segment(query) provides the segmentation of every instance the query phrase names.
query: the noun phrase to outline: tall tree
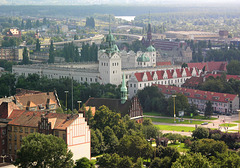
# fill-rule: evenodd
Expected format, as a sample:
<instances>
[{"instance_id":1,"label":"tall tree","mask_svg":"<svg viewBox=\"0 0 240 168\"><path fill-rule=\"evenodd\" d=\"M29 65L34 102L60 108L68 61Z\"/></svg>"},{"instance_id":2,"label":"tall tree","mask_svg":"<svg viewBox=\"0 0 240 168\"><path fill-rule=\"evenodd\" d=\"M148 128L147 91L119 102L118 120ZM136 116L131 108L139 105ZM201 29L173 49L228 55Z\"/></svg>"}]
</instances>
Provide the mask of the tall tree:
<instances>
[{"instance_id":1,"label":"tall tree","mask_svg":"<svg viewBox=\"0 0 240 168\"><path fill-rule=\"evenodd\" d=\"M40 51L40 46L41 48L40 43L39 39L38 38L36 41L36 51Z\"/></svg>"},{"instance_id":2,"label":"tall tree","mask_svg":"<svg viewBox=\"0 0 240 168\"><path fill-rule=\"evenodd\" d=\"M213 113L212 103L209 101L206 103L205 114L206 117L211 117L211 116Z\"/></svg>"},{"instance_id":3,"label":"tall tree","mask_svg":"<svg viewBox=\"0 0 240 168\"><path fill-rule=\"evenodd\" d=\"M69 168L73 167L72 152L68 150L67 145L62 138L59 138L55 136L36 133L28 135L28 136L23 138L23 141L21 147L19 151L17 151L17 158L15 163L14 164L20 168L33 167L34 164L36 166L34 167L38 167L65 168Z\"/></svg>"},{"instance_id":4,"label":"tall tree","mask_svg":"<svg viewBox=\"0 0 240 168\"><path fill-rule=\"evenodd\" d=\"M53 40L51 40L51 42L49 52L49 58L48 63L54 63L54 51Z\"/></svg>"},{"instance_id":5,"label":"tall tree","mask_svg":"<svg viewBox=\"0 0 240 168\"><path fill-rule=\"evenodd\" d=\"M27 47L24 47L23 53L23 57L22 64L29 64L30 61L29 60Z\"/></svg>"}]
</instances>

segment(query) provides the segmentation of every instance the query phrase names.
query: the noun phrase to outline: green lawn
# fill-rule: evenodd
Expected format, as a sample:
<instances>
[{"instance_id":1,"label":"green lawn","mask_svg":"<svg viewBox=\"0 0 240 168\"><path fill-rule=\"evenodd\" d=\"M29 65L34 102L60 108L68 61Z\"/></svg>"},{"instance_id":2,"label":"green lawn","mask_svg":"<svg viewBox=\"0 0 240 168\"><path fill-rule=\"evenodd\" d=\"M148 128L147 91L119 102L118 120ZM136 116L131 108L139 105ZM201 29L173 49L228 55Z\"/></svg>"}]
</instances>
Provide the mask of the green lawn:
<instances>
[{"instance_id":1,"label":"green lawn","mask_svg":"<svg viewBox=\"0 0 240 168\"><path fill-rule=\"evenodd\" d=\"M174 123L174 119L164 118L160 118L148 117L146 118L150 118L153 122L168 123ZM178 118L177 120L176 118L176 124L200 124L204 122L202 121L200 121L192 120L192 123L189 122L189 119L186 120L186 119L183 121L179 122Z\"/></svg>"},{"instance_id":2,"label":"green lawn","mask_svg":"<svg viewBox=\"0 0 240 168\"><path fill-rule=\"evenodd\" d=\"M159 113L155 112L144 112L143 115L156 116L163 116Z\"/></svg>"},{"instance_id":3,"label":"green lawn","mask_svg":"<svg viewBox=\"0 0 240 168\"><path fill-rule=\"evenodd\" d=\"M188 132L190 131L191 132L196 129L194 128L196 127L191 127L177 126L162 125L155 125L159 130L163 130L174 131L183 132L181 131Z\"/></svg>"},{"instance_id":4,"label":"green lawn","mask_svg":"<svg viewBox=\"0 0 240 168\"><path fill-rule=\"evenodd\" d=\"M240 121L235 121L233 122L240 123Z\"/></svg>"},{"instance_id":5,"label":"green lawn","mask_svg":"<svg viewBox=\"0 0 240 168\"><path fill-rule=\"evenodd\" d=\"M233 127L238 125L236 124L232 124L224 123L226 124L221 124L218 126L227 127Z\"/></svg>"},{"instance_id":6,"label":"green lawn","mask_svg":"<svg viewBox=\"0 0 240 168\"><path fill-rule=\"evenodd\" d=\"M207 118L204 116L199 116L201 115L197 116L193 116L193 119L197 119L206 120L216 120L218 118L213 117ZM189 116L184 116L184 118L192 118Z\"/></svg>"},{"instance_id":7,"label":"green lawn","mask_svg":"<svg viewBox=\"0 0 240 168\"><path fill-rule=\"evenodd\" d=\"M155 116L159 116L168 117L170 116L162 115L160 113L156 112L144 112L143 115ZM202 116L198 115L200 116L193 116L193 119L210 120L215 120L218 119L214 117L208 118L204 117L206 116ZM189 116L184 116L184 118L192 118Z\"/></svg>"},{"instance_id":8,"label":"green lawn","mask_svg":"<svg viewBox=\"0 0 240 168\"><path fill-rule=\"evenodd\" d=\"M178 143L176 144L168 144L169 147L173 147L177 148L179 152L184 152L185 153L191 149L188 147L186 147L184 143Z\"/></svg>"}]
</instances>

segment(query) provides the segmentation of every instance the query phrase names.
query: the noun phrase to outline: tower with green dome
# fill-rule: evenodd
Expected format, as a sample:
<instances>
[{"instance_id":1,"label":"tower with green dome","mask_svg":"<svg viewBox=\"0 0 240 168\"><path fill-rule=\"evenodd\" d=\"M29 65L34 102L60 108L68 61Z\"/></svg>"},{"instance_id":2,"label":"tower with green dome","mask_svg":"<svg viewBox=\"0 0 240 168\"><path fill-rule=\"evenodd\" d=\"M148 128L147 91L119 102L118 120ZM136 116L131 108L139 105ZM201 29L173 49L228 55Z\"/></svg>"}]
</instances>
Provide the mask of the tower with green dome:
<instances>
[{"instance_id":1,"label":"tower with green dome","mask_svg":"<svg viewBox=\"0 0 240 168\"><path fill-rule=\"evenodd\" d=\"M104 84L109 83L117 85L121 84L121 79L122 69L121 58L118 47L117 46L115 43L115 41L114 37L111 32L110 20L109 23L109 32L106 37L106 42L108 45L106 49L107 50L99 50L98 55L99 67L100 77L102 81L104 81L103 85Z\"/></svg>"},{"instance_id":2,"label":"tower with green dome","mask_svg":"<svg viewBox=\"0 0 240 168\"><path fill-rule=\"evenodd\" d=\"M126 102L127 98L127 89L125 79L125 75L123 72L123 76L121 90L121 104L124 104Z\"/></svg>"}]
</instances>

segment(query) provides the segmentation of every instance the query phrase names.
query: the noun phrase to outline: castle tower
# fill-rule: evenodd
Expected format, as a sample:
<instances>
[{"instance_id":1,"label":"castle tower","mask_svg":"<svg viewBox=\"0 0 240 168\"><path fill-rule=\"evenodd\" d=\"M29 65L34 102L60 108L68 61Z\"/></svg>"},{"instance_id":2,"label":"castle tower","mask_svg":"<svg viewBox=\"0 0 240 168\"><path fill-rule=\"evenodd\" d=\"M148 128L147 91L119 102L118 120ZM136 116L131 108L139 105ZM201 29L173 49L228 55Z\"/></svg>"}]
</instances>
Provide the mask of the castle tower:
<instances>
[{"instance_id":1,"label":"castle tower","mask_svg":"<svg viewBox=\"0 0 240 168\"><path fill-rule=\"evenodd\" d=\"M149 20L147 34L147 38L146 43L147 41L147 46L153 45L152 44L152 36L151 25L150 12L149 14Z\"/></svg>"},{"instance_id":2,"label":"castle tower","mask_svg":"<svg viewBox=\"0 0 240 168\"><path fill-rule=\"evenodd\" d=\"M127 89L125 79L125 75L123 72L123 76L121 90L121 104L124 104L126 102L127 98Z\"/></svg>"},{"instance_id":3,"label":"castle tower","mask_svg":"<svg viewBox=\"0 0 240 168\"><path fill-rule=\"evenodd\" d=\"M106 38L106 42L108 43L108 46L106 50L99 50L98 57L99 63L99 67L100 77L104 83L104 84L109 83L117 85L121 84L121 58L118 47L117 46L115 43L115 40L111 32L110 23L109 24L109 33Z\"/></svg>"},{"instance_id":4,"label":"castle tower","mask_svg":"<svg viewBox=\"0 0 240 168\"><path fill-rule=\"evenodd\" d=\"M156 49L151 45L147 48L147 52L146 52L148 56L150 59L150 66L156 66L156 58L157 60L156 55Z\"/></svg>"}]
</instances>

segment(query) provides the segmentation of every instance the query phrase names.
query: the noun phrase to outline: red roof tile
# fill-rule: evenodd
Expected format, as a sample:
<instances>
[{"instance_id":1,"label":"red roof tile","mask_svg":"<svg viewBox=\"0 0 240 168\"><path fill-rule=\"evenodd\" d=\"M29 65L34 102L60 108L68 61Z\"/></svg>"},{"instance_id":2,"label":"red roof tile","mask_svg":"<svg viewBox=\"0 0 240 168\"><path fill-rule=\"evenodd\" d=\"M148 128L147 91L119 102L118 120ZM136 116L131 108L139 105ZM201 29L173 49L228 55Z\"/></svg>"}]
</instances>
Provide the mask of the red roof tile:
<instances>
[{"instance_id":1,"label":"red roof tile","mask_svg":"<svg viewBox=\"0 0 240 168\"><path fill-rule=\"evenodd\" d=\"M157 62L156 65L158 66L171 65L172 65L171 61L167 61L169 62Z\"/></svg>"},{"instance_id":2,"label":"red roof tile","mask_svg":"<svg viewBox=\"0 0 240 168\"><path fill-rule=\"evenodd\" d=\"M156 73L158 77L158 81L159 80L163 79L163 77L165 70L157 70L159 71L146 72L147 77L147 81L153 81L154 72L155 73ZM168 79L169 79L173 78L173 74L175 70L177 74L177 78L181 78L182 76L183 70L185 69L175 69L177 70L172 69L170 70L166 70L167 76L168 74ZM134 74L138 81L138 82L142 82L143 81L142 79L144 75L145 72L138 72ZM192 75L193 68L185 68L186 73L187 77L193 76ZM197 74L195 75L198 75L198 70L196 70Z\"/></svg>"},{"instance_id":3,"label":"red roof tile","mask_svg":"<svg viewBox=\"0 0 240 168\"><path fill-rule=\"evenodd\" d=\"M224 93L220 93L214 92L206 91L191 89L183 88L174 86L162 85L157 85L161 90L162 93L171 95L173 93L170 91L174 90L177 93L187 93L190 95L186 95L188 98L204 100L214 101L226 103L229 101L233 101L237 96L238 95ZM200 97L196 97L197 93L199 96ZM219 99L214 99L217 98Z\"/></svg>"},{"instance_id":4,"label":"red roof tile","mask_svg":"<svg viewBox=\"0 0 240 168\"><path fill-rule=\"evenodd\" d=\"M221 71L227 71L226 66L227 66L227 62L218 62L210 61L212 62L207 62L191 63L186 63L189 65L187 66L191 68L195 67L199 69L203 69L205 65L205 70L209 72L216 71L216 70Z\"/></svg>"},{"instance_id":5,"label":"red roof tile","mask_svg":"<svg viewBox=\"0 0 240 168\"><path fill-rule=\"evenodd\" d=\"M33 127L38 127L38 122L41 121L41 118L44 113L45 117L50 119L54 124L54 129L59 129L64 130L69 126L70 126L75 119L78 118L78 115L64 114L54 113L50 113L34 111L17 110L13 110L13 111L11 114L8 118L9 119L13 119L7 124L12 125L26 126Z\"/></svg>"}]
</instances>

